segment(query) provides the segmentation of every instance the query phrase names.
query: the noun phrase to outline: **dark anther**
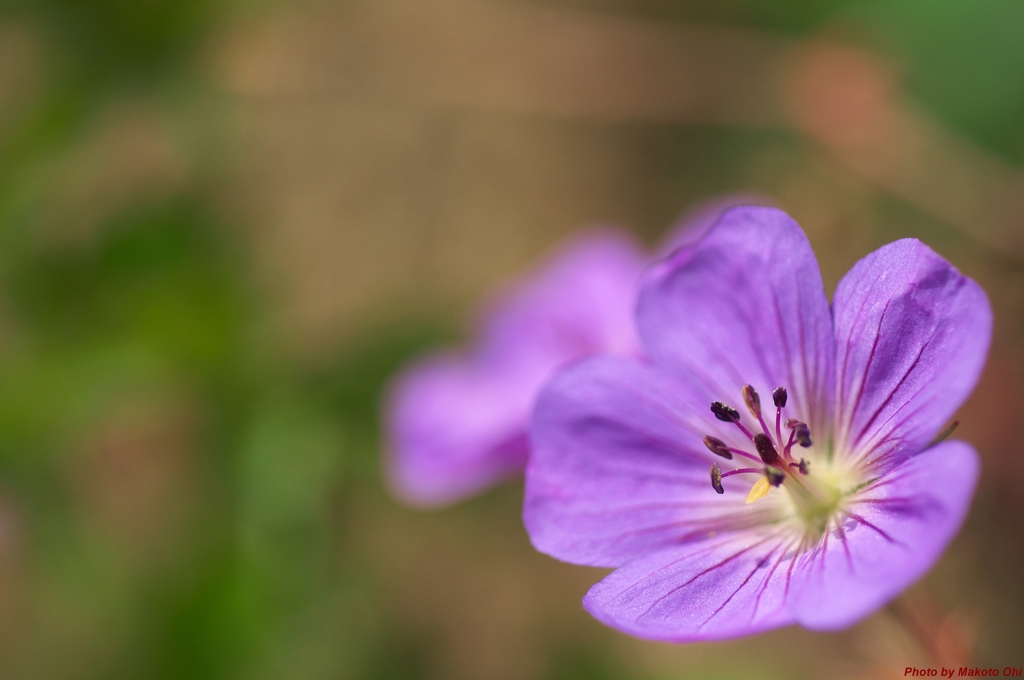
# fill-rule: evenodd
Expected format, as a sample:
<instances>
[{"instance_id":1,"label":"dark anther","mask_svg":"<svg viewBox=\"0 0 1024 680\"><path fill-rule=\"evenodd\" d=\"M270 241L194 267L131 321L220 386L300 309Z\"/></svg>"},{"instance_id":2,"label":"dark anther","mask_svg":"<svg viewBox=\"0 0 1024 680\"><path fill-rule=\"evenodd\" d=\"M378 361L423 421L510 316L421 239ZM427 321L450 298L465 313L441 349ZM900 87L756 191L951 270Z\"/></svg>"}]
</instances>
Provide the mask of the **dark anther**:
<instances>
[{"instance_id":1,"label":"dark anther","mask_svg":"<svg viewBox=\"0 0 1024 680\"><path fill-rule=\"evenodd\" d=\"M785 474L782 470L770 466L765 468L765 474L770 486L777 487L781 485L785 478Z\"/></svg>"},{"instance_id":2,"label":"dark anther","mask_svg":"<svg viewBox=\"0 0 1024 680\"><path fill-rule=\"evenodd\" d=\"M789 466L797 469L801 474L808 475L810 462L805 459L801 458L800 463L790 463Z\"/></svg>"},{"instance_id":3,"label":"dark anther","mask_svg":"<svg viewBox=\"0 0 1024 680\"><path fill-rule=\"evenodd\" d=\"M726 459L732 459L733 455L722 441L716 438L709 436L704 436L703 441L707 448L713 453Z\"/></svg>"},{"instance_id":4,"label":"dark anther","mask_svg":"<svg viewBox=\"0 0 1024 680\"><path fill-rule=\"evenodd\" d=\"M779 387L774 390L772 394L774 405L778 408L785 408L787 403L788 395L787 391L785 387Z\"/></svg>"},{"instance_id":5,"label":"dark anther","mask_svg":"<svg viewBox=\"0 0 1024 680\"><path fill-rule=\"evenodd\" d=\"M719 465L716 463L712 465L710 472L712 486L718 494L724 494L724 489L721 482L722 478L722 474Z\"/></svg>"},{"instance_id":6,"label":"dark anther","mask_svg":"<svg viewBox=\"0 0 1024 680\"><path fill-rule=\"evenodd\" d=\"M780 457L771 440L768 436L762 433L759 433L754 436L754 443L758 453L764 463L770 466L780 464Z\"/></svg>"},{"instance_id":7,"label":"dark anther","mask_svg":"<svg viewBox=\"0 0 1024 680\"><path fill-rule=\"evenodd\" d=\"M718 419L725 422L738 422L740 418L739 412L735 409L719 401L716 401L711 404L711 410Z\"/></svg>"},{"instance_id":8,"label":"dark anther","mask_svg":"<svg viewBox=\"0 0 1024 680\"><path fill-rule=\"evenodd\" d=\"M810 447L812 443L810 436L809 428L805 423L801 423L796 426L794 431L797 440L801 447L805 448Z\"/></svg>"},{"instance_id":9,"label":"dark anther","mask_svg":"<svg viewBox=\"0 0 1024 680\"><path fill-rule=\"evenodd\" d=\"M785 421L785 426L790 429L792 429L799 425L804 424L796 418L790 418Z\"/></svg>"},{"instance_id":10,"label":"dark anther","mask_svg":"<svg viewBox=\"0 0 1024 680\"><path fill-rule=\"evenodd\" d=\"M742 389L742 393L744 401L748 409L754 418L759 418L761 414L760 397L751 385L745 385Z\"/></svg>"}]
</instances>

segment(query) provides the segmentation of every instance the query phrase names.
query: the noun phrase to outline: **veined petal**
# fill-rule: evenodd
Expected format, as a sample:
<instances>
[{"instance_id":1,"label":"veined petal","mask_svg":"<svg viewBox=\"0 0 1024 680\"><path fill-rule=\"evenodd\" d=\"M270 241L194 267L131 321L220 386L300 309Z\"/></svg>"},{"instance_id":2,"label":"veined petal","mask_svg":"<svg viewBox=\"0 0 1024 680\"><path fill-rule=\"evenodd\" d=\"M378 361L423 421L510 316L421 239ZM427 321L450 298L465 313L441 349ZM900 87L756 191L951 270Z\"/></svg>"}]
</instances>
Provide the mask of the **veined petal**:
<instances>
[{"instance_id":1,"label":"veined petal","mask_svg":"<svg viewBox=\"0 0 1024 680\"><path fill-rule=\"evenodd\" d=\"M839 282L834 301L836 336L836 440L839 454L867 456L869 462L884 469L919 451L937 434L975 386L985 360L991 336L992 316L987 297L980 287L925 245L911 238L888 244L863 259Z\"/></svg>"},{"instance_id":2,"label":"veined petal","mask_svg":"<svg viewBox=\"0 0 1024 680\"><path fill-rule=\"evenodd\" d=\"M793 623L795 619L786 606L786 588L794 538L781 530L768 527L759 530L727 535L695 543L676 546L642 558L615 571L593 587L584 598L584 607L598 620L621 631L647 639L682 642L724 639L750 634Z\"/></svg>"},{"instance_id":3,"label":"veined petal","mask_svg":"<svg viewBox=\"0 0 1024 680\"><path fill-rule=\"evenodd\" d=\"M818 267L810 245L798 225L784 213L772 208L742 207L726 211L707 236L692 246L682 248L646 273L638 304L638 326L645 349L658 365L677 374L695 377L701 386L701 397L706 404L715 399L738 401L742 385L751 384L764 396L780 385L789 389L788 412L810 424L813 434L830 424L834 355L832 320Z\"/></svg>"},{"instance_id":4,"label":"veined petal","mask_svg":"<svg viewBox=\"0 0 1024 680\"><path fill-rule=\"evenodd\" d=\"M524 522L535 548L564 561L594 566L619 566L639 555L719 533L758 526L777 517L780 499L769 497L753 508L743 502L753 480L749 477L728 479L724 496L712 490L709 470L715 461L725 470L743 467L742 459L725 460L710 453L701 440L708 433L733 446L741 444L737 428L707 417L705 404L696 398L690 386L642 361L619 357L594 357L565 368L550 381L537 399L531 426L532 452L526 475Z\"/></svg>"},{"instance_id":5,"label":"veined petal","mask_svg":"<svg viewBox=\"0 0 1024 680\"><path fill-rule=\"evenodd\" d=\"M850 507L850 517L837 529L833 528L818 549L803 556L791 589L793 611L799 623L811 629L831 630L844 628L881 606L923 575L936 561L958 530L966 516L979 472L979 459L971 447L960 441L948 441L908 460L861 493Z\"/></svg>"}]
</instances>

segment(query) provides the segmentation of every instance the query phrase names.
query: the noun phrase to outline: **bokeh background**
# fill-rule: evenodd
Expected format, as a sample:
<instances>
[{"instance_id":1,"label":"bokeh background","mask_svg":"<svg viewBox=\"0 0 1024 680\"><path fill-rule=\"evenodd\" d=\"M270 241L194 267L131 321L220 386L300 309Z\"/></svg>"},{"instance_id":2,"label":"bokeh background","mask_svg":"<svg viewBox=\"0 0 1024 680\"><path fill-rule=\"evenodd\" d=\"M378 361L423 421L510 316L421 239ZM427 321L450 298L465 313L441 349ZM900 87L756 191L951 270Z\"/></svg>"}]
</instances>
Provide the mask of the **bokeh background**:
<instances>
[{"instance_id":1,"label":"bokeh background","mask_svg":"<svg viewBox=\"0 0 1024 680\"><path fill-rule=\"evenodd\" d=\"M0 678L437 678L466 679L901 678L906 665L1024 666L1024 450L1024 5L1015 0L361 0L3 0L0 4ZM584 224L620 224L651 243L693 202L736 190L769 196L803 224L819 256L828 290L858 258L896 237L919 236L986 287L997 315L994 344L983 380L962 413L960 432L980 450L985 469L969 520L949 552L907 598L842 634L817 634L793 628L731 643L676 646L634 640L602 627L583 612L579 599L602 572L558 563L531 550L519 519L521 484L515 481L451 509L419 513L391 501L380 481L378 407L382 387L403 360L437 343L465 340L480 297Z\"/></svg>"}]
</instances>

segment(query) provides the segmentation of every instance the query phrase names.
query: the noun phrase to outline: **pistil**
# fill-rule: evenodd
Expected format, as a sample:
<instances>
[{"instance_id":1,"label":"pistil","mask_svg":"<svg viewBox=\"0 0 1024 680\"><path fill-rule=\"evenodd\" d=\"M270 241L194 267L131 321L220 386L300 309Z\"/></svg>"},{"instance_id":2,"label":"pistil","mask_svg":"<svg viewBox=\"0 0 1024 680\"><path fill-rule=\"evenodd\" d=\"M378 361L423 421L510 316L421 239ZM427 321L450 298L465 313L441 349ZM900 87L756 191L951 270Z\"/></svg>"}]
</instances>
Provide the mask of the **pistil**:
<instances>
[{"instance_id":1,"label":"pistil","mask_svg":"<svg viewBox=\"0 0 1024 680\"><path fill-rule=\"evenodd\" d=\"M828 525L830 519L839 508L843 495L838 485L830 483L823 479L812 475L791 475L794 483L786 485L797 516L806 530L818 535L824 532Z\"/></svg>"},{"instance_id":2,"label":"pistil","mask_svg":"<svg viewBox=\"0 0 1024 680\"><path fill-rule=\"evenodd\" d=\"M705 436L703 439L705 446L713 453L726 459L732 459L734 454L739 455L757 461L760 459L744 451L729 447L723 442L715 437Z\"/></svg>"}]
</instances>

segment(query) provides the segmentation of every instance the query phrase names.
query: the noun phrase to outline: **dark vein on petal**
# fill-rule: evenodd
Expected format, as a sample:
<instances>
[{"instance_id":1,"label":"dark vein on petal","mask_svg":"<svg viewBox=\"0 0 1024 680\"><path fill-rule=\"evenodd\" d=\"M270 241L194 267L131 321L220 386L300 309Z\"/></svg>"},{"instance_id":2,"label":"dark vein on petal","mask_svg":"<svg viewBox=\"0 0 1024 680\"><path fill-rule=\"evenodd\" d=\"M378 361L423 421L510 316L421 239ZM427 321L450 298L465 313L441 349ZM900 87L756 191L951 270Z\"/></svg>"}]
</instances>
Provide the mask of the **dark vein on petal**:
<instances>
[{"instance_id":1,"label":"dark vein on petal","mask_svg":"<svg viewBox=\"0 0 1024 680\"><path fill-rule=\"evenodd\" d=\"M778 549L781 544L772 549L765 557L761 559L733 592L725 600L697 629L699 631L711 621L717 614L721 612L738 593L743 589L753 576L771 557Z\"/></svg>"},{"instance_id":2,"label":"dark vein on petal","mask_svg":"<svg viewBox=\"0 0 1024 680\"><path fill-rule=\"evenodd\" d=\"M851 571L854 571L854 565L847 539L845 531L842 526L842 522L837 519L836 524L837 533L839 537Z\"/></svg>"},{"instance_id":3,"label":"dark vein on petal","mask_svg":"<svg viewBox=\"0 0 1024 680\"><path fill-rule=\"evenodd\" d=\"M787 545L766 576L762 583L756 598L752 614L749 620L752 622L756 616L762 596L770 584L771 579L777 569L785 559L790 549L797 539L793 537ZM798 559L794 553L792 560Z\"/></svg>"},{"instance_id":4,"label":"dark vein on petal","mask_svg":"<svg viewBox=\"0 0 1024 680\"><path fill-rule=\"evenodd\" d=\"M857 396L849 415L849 422L846 428L847 435L852 430L853 420L856 414L859 409L859 405L868 381L868 375L874 360L878 345L881 338L881 330L890 302L887 300L879 319L874 340L869 355L868 360L862 373Z\"/></svg>"},{"instance_id":5,"label":"dark vein on petal","mask_svg":"<svg viewBox=\"0 0 1024 680\"><path fill-rule=\"evenodd\" d=\"M802 382L803 397L808 403L802 405L807 411L805 417L812 422L817 422L811 419L816 415L814 412L814 407L816 400L808 382L810 375L808 367L808 352L806 342L806 335L805 322L800 287L797 282L793 282L797 298L797 302L796 319L799 331L801 364L802 368L801 382Z\"/></svg>"},{"instance_id":6,"label":"dark vein on petal","mask_svg":"<svg viewBox=\"0 0 1024 680\"><path fill-rule=\"evenodd\" d=\"M875 411L873 415L861 429L861 431L853 441L855 447L857 442L861 440L867 431L885 408L890 403L907 379L913 374L925 352L938 333L937 327L922 346L911 364L883 402Z\"/></svg>"},{"instance_id":7,"label":"dark vein on petal","mask_svg":"<svg viewBox=\"0 0 1024 680\"><path fill-rule=\"evenodd\" d=\"M674 529L683 529L689 527L700 527L680 535L678 538L687 539L710 531L723 532L730 531L747 530L772 524L778 520L766 512L759 513L735 512L709 517L689 520L681 519L665 523L632 530L608 536L603 540L617 540L647 535Z\"/></svg>"},{"instance_id":8,"label":"dark vein on petal","mask_svg":"<svg viewBox=\"0 0 1024 680\"><path fill-rule=\"evenodd\" d=\"M617 599L638 585L641 581L648 580L660 573L675 566L677 564L686 560L697 558L705 554L713 552L721 547L718 542L710 542L705 547L686 554L659 567L650 573L643 576L635 582L631 583L608 599Z\"/></svg>"},{"instance_id":9,"label":"dark vein on petal","mask_svg":"<svg viewBox=\"0 0 1024 680\"><path fill-rule=\"evenodd\" d=\"M916 399L931 386L927 381L922 381L923 383L919 389L912 395L905 400L889 417L876 428L875 440L868 443L864 448L870 450L886 439L892 433L900 429L910 421L922 410L928 406L927 399L924 404L918 404ZM910 404L914 404L914 408L910 413L901 414ZM895 424L890 427L886 427L900 414L902 418Z\"/></svg>"},{"instance_id":10,"label":"dark vein on petal","mask_svg":"<svg viewBox=\"0 0 1024 680\"><path fill-rule=\"evenodd\" d=\"M792 561L787 571L786 584L784 591L784 600L788 598L788 594L791 583L791 579L793 570L799 560L804 558L804 552L806 548L807 541L806 537L802 538L799 546L797 549L797 554Z\"/></svg>"},{"instance_id":11,"label":"dark vein on petal","mask_svg":"<svg viewBox=\"0 0 1024 680\"><path fill-rule=\"evenodd\" d=\"M906 449L901 446L911 440L905 435L912 433L912 431L905 433L900 431L906 424L916 418L921 409L915 409L888 431L887 435L868 446L861 447L866 453L854 458L858 468L867 471L874 471L883 472L878 468L881 464L886 463L894 456ZM889 447L883 451L885 446Z\"/></svg>"},{"instance_id":12,"label":"dark vein on petal","mask_svg":"<svg viewBox=\"0 0 1024 680\"><path fill-rule=\"evenodd\" d=\"M703 570L682 584L678 585L659 597L642 613L635 617L638 620L647 615L656 606L675 593L684 588L703 576L722 567L750 551L776 537L776 534L772 534L741 550L714 565ZM671 564L665 566L672 566L677 562L687 558L685 557Z\"/></svg>"},{"instance_id":13,"label":"dark vein on petal","mask_svg":"<svg viewBox=\"0 0 1024 680\"><path fill-rule=\"evenodd\" d=\"M852 409L847 415L845 408L848 370L848 364L855 330L860 326L860 320L865 310L869 305L870 300L872 300L880 279L876 278L867 292L862 299L861 304L850 323L844 330L848 330L844 341L845 349L843 355L843 362L841 374L841 381L839 385L839 394L834 408L838 411L842 410L841 415L837 415L835 421L838 426L840 418L849 415L850 424L845 424L847 430L852 421L853 415ZM862 275L858 281L864 280Z\"/></svg>"},{"instance_id":14,"label":"dark vein on petal","mask_svg":"<svg viewBox=\"0 0 1024 680\"><path fill-rule=\"evenodd\" d=\"M875 531L889 542L906 547L903 543L894 539L886 532L856 513L851 512L847 509L846 514L857 521L862 523Z\"/></svg>"}]
</instances>

